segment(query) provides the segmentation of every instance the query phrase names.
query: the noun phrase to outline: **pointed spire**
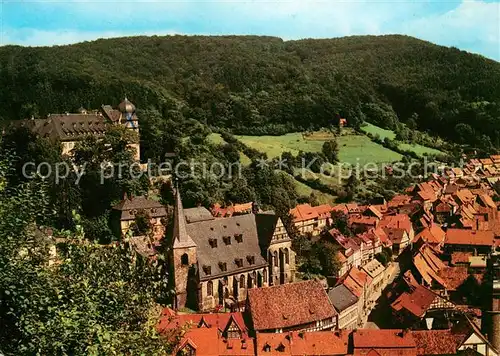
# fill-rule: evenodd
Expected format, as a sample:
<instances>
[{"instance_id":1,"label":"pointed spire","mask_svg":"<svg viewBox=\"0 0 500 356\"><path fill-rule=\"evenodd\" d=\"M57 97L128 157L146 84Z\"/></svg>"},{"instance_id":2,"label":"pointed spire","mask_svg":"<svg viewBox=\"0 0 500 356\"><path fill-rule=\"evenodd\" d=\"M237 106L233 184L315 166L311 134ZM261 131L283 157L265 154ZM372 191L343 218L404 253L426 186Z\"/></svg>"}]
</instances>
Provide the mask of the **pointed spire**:
<instances>
[{"instance_id":1,"label":"pointed spire","mask_svg":"<svg viewBox=\"0 0 500 356\"><path fill-rule=\"evenodd\" d=\"M188 234L186 225L186 221L182 204L180 193L180 189L176 185L175 192L176 198L174 214L174 239L173 248L180 248L195 247L196 245Z\"/></svg>"}]
</instances>

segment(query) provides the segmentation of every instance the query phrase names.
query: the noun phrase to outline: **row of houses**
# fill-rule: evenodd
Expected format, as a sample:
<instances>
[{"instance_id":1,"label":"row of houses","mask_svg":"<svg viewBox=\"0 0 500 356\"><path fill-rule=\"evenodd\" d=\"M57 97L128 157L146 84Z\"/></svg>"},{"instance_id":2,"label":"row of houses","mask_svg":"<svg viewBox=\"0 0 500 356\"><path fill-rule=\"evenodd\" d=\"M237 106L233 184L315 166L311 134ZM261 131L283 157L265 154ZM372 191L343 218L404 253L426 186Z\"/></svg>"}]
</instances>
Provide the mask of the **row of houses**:
<instances>
[{"instance_id":1,"label":"row of houses","mask_svg":"<svg viewBox=\"0 0 500 356\"><path fill-rule=\"evenodd\" d=\"M238 313L224 314L194 314L181 315L166 309L157 328L167 338L178 341L172 355L197 355L209 356L230 355L234 356L247 355L288 355L292 356L351 355L390 356L394 355L411 356L442 355L455 355L468 350L475 355L496 356L498 352L474 324L466 316L448 328L439 330L378 329L368 329L321 331L285 331L281 333L259 333L251 335L245 323L244 316Z\"/></svg>"}]
</instances>

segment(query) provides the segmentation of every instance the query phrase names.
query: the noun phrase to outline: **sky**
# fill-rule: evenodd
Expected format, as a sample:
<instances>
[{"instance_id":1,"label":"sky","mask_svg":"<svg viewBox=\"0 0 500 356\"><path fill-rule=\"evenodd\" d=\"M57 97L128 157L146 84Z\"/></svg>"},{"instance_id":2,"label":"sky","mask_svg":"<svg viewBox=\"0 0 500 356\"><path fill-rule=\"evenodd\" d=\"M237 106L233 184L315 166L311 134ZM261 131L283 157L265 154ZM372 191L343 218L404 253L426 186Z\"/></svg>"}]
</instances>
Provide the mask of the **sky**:
<instances>
[{"instance_id":1,"label":"sky","mask_svg":"<svg viewBox=\"0 0 500 356\"><path fill-rule=\"evenodd\" d=\"M60 45L111 37L142 35L198 34L203 35L264 35L277 36L287 40L306 38L327 38L356 35L405 34L446 46L452 46L500 61L500 0L446 0L442 1L424 0L342 0L284 0L264 1L218 0L175 1L161 0L110 0L104 1L62 0L0 0L0 45L14 44L34 46Z\"/></svg>"}]
</instances>

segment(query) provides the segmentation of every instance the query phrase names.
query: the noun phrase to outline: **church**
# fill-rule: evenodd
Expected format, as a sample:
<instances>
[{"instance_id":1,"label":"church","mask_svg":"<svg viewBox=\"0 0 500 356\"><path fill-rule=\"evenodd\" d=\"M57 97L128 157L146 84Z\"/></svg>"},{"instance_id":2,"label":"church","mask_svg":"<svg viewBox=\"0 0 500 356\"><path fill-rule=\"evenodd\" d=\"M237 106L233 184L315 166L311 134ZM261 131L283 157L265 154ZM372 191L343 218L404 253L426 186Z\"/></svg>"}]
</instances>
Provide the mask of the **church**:
<instances>
[{"instance_id":1,"label":"church","mask_svg":"<svg viewBox=\"0 0 500 356\"><path fill-rule=\"evenodd\" d=\"M109 105L103 105L97 110L89 111L81 107L77 113L49 114L45 119L36 119L34 118L21 121L21 124L25 126L41 137L43 137L60 142L62 146L62 155L70 155L77 142L89 135L98 136L104 135L111 125L119 125L123 126L139 135L139 124L135 105L126 98L115 108ZM140 148L139 139L137 138L136 142L131 142L129 146L134 149L136 162L140 160Z\"/></svg>"},{"instance_id":2,"label":"church","mask_svg":"<svg viewBox=\"0 0 500 356\"><path fill-rule=\"evenodd\" d=\"M271 212L259 212L255 209L250 213L221 218L214 217L206 208L201 207L183 210L180 193L177 189L170 262L175 289L174 306L177 310L186 307L205 312L225 307L235 310L244 306L248 289L284 284L293 282L295 277L295 254L291 248L291 240L280 218Z\"/></svg>"}]
</instances>

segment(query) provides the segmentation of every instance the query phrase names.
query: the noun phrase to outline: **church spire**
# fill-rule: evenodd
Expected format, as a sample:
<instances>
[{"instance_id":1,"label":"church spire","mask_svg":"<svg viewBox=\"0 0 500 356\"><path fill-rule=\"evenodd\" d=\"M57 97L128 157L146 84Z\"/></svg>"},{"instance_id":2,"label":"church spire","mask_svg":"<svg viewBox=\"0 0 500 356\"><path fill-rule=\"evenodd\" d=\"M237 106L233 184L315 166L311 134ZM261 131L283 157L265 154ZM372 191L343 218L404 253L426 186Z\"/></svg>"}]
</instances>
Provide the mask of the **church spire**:
<instances>
[{"instance_id":1,"label":"church spire","mask_svg":"<svg viewBox=\"0 0 500 356\"><path fill-rule=\"evenodd\" d=\"M174 213L174 232L173 239L174 237L173 247L178 248L195 247L196 245L188 234L186 225L186 221L182 204L180 193L180 189L176 186L175 191L176 199Z\"/></svg>"}]
</instances>

